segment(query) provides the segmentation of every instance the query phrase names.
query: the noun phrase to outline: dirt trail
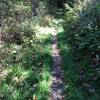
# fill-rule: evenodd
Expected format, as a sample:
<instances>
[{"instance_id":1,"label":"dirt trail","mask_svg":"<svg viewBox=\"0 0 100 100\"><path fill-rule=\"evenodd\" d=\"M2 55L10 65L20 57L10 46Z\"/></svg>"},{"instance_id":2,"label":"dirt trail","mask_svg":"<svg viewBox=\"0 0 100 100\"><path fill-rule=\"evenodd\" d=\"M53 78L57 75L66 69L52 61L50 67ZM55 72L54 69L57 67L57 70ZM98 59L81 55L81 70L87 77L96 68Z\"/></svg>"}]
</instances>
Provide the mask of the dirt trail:
<instances>
[{"instance_id":1,"label":"dirt trail","mask_svg":"<svg viewBox=\"0 0 100 100\"><path fill-rule=\"evenodd\" d=\"M58 48L57 47L58 44L57 39L57 35L56 34L52 34L52 55L53 59L52 74L52 79L51 92L51 96L50 100L65 100L64 97L64 84L63 80L64 76L63 73L64 73L61 67L62 63L61 57L59 53L60 52Z\"/></svg>"}]
</instances>

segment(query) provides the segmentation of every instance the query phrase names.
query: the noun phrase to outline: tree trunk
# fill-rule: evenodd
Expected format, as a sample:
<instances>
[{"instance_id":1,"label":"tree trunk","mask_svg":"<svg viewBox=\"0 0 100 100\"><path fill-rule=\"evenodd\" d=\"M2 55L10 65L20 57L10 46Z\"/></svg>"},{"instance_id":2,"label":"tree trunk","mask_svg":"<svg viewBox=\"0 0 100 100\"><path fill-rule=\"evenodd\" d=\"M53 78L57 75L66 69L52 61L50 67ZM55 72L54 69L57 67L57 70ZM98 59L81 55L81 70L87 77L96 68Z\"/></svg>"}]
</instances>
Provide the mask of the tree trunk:
<instances>
[{"instance_id":1,"label":"tree trunk","mask_svg":"<svg viewBox=\"0 0 100 100\"><path fill-rule=\"evenodd\" d=\"M96 17L95 15L97 27L100 28L100 7L99 9L100 0L95 0L96 8Z\"/></svg>"},{"instance_id":2,"label":"tree trunk","mask_svg":"<svg viewBox=\"0 0 100 100\"><path fill-rule=\"evenodd\" d=\"M39 6L39 1L37 0L31 0L32 10L33 16L37 16L37 10Z\"/></svg>"}]
</instances>

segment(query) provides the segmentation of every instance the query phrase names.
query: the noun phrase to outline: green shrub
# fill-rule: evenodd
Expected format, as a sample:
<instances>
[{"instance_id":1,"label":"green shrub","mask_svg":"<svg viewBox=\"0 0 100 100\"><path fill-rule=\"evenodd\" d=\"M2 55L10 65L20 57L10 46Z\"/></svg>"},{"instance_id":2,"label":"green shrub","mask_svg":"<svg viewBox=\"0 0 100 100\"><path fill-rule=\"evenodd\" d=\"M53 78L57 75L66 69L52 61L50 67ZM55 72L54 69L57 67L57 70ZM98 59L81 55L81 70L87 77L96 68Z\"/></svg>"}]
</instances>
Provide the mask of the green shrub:
<instances>
[{"instance_id":1,"label":"green shrub","mask_svg":"<svg viewBox=\"0 0 100 100\"><path fill-rule=\"evenodd\" d=\"M66 4L66 8L65 19L64 29L66 30L66 34L67 40L66 38L67 43L69 43L73 49L74 53L73 54L75 62L77 66L77 68L78 74L80 78L77 80L76 84L80 83L80 87L78 87L83 95L87 96L88 100L97 100L100 98L99 94L100 95L98 91L100 90L99 84L100 78L100 72L99 74L100 68L99 69L100 63L100 3L95 1L95 2L84 0L82 1L85 1L80 3L82 4L74 4L73 7L70 7L70 6ZM91 94L91 97L88 96Z\"/></svg>"},{"instance_id":2,"label":"green shrub","mask_svg":"<svg viewBox=\"0 0 100 100\"><path fill-rule=\"evenodd\" d=\"M100 41L99 43L100 39L99 35L100 31L99 23L98 21L100 20L100 16L99 12L100 8L100 4L94 4L92 8L91 6L91 9L88 10L88 5L83 11L83 7L80 8L82 8L81 11L78 7L78 5L74 5L76 6L73 8L72 8L68 6L66 7L69 8L69 11L66 12L65 17L67 23L67 27L65 23L65 29L69 29L67 31L69 30L71 32L66 35L70 36L68 38L68 40L74 48L78 51L82 53L89 53L90 55L95 54L100 54L98 53L100 49Z\"/></svg>"}]
</instances>

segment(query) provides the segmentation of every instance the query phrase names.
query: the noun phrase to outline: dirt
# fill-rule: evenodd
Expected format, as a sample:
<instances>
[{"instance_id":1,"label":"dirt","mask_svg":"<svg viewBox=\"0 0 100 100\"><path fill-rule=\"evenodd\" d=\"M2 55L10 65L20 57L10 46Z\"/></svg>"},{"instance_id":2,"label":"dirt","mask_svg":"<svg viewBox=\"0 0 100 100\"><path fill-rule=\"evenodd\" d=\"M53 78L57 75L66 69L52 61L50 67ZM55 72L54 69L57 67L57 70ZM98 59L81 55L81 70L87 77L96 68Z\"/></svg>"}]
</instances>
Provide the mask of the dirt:
<instances>
[{"instance_id":1,"label":"dirt","mask_svg":"<svg viewBox=\"0 0 100 100\"><path fill-rule=\"evenodd\" d=\"M52 79L51 92L51 96L50 100L65 100L64 97L64 80L63 82L64 77L63 73L64 73L62 69L62 60L60 55L60 51L57 47L58 44L57 39L57 35L53 34L55 35L52 35L52 45L51 43L52 47L52 55L53 59L52 74Z\"/></svg>"}]
</instances>

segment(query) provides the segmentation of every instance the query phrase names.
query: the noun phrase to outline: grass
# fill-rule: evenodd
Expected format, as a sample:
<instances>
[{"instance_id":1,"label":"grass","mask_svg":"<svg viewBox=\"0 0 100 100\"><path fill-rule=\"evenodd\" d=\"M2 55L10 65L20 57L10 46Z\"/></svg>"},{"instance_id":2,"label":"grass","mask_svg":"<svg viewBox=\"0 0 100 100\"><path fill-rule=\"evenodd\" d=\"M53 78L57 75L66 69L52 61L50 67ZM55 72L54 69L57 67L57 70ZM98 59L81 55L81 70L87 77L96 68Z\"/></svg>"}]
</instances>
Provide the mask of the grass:
<instances>
[{"instance_id":1,"label":"grass","mask_svg":"<svg viewBox=\"0 0 100 100\"><path fill-rule=\"evenodd\" d=\"M10 60L9 66L2 71L4 77L0 77L0 99L7 100L34 100L32 99L36 96L38 100L47 100L48 96L49 96L50 88L50 76L51 78L50 72L50 68L52 65L51 49L50 42L50 37L49 35L45 37L37 38L35 45L33 42L31 46L25 46L27 45L22 46L20 50L18 50L18 53L16 49L12 49L12 53L11 54L8 58L13 59L13 57L16 57L16 61L17 60L19 61L16 63L11 60L7 59L9 63ZM18 56L18 60L17 58Z\"/></svg>"}]
</instances>

